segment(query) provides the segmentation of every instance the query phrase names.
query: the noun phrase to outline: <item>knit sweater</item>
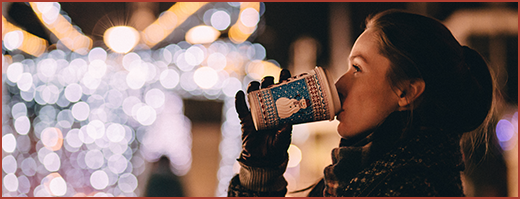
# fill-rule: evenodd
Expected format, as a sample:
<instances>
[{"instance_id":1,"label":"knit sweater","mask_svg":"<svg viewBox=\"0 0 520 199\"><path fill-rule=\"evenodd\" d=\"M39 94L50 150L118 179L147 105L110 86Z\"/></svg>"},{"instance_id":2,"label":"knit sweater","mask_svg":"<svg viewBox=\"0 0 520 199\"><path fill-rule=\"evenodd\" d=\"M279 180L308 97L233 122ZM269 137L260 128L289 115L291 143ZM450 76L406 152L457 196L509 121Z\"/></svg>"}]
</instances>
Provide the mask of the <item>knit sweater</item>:
<instances>
[{"instance_id":1,"label":"knit sweater","mask_svg":"<svg viewBox=\"0 0 520 199\"><path fill-rule=\"evenodd\" d=\"M403 197L410 196L418 197L423 196L464 196L461 182L460 173L464 168L459 144L460 138L459 134L432 128L421 128L405 136L399 136L402 132L379 131L378 135L372 135L354 144L350 141L343 140L339 147L332 150L332 157L333 163L324 169L324 178L310 191L309 196L336 196L341 197L364 196L399 196ZM262 196L283 196L287 193L286 184L282 175L286 168L282 165L278 168L250 168L243 164L242 172L231 180L227 196ZM271 179L270 183L251 183L251 181L267 181ZM259 176L269 176L268 179ZM239 176L246 174L250 177ZM362 147L369 143L369 147ZM263 175L270 172L270 175Z\"/></svg>"}]
</instances>

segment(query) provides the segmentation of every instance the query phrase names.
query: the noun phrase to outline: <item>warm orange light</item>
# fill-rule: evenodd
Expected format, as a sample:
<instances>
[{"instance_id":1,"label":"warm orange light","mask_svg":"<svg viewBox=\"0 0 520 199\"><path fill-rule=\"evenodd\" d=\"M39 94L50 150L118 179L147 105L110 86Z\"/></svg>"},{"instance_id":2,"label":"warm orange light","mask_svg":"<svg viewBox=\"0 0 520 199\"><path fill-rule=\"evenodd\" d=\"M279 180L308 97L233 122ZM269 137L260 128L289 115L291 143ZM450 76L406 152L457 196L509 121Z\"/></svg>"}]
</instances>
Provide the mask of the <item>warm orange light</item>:
<instances>
[{"instance_id":1,"label":"warm orange light","mask_svg":"<svg viewBox=\"0 0 520 199\"><path fill-rule=\"evenodd\" d=\"M276 83L279 79L279 75L282 69L278 66L271 62L267 61L264 61L256 60L251 62L247 65L246 70L247 75L248 75L254 79L261 79L262 77L269 76L273 76Z\"/></svg>"},{"instance_id":2,"label":"warm orange light","mask_svg":"<svg viewBox=\"0 0 520 199\"><path fill-rule=\"evenodd\" d=\"M54 172L49 174L43 179L42 180L42 185L43 183L45 189L53 196L63 196L67 192L67 188L66 183L62 176L58 173Z\"/></svg>"},{"instance_id":3,"label":"warm orange light","mask_svg":"<svg viewBox=\"0 0 520 199\"><path fill-rule=\"evenodd\" d=\"M200 44L211 43L215 41L220 36L220 32L218 30L211 26L204 25L200 25L192 28L187 32L185 37L187 42L191 44Z\"/></svg>"},{"instance_id":4,"label":"warm orange light","mask_svg":"<svg viewBox=\"0 0 520 199\"><path fill-rule=\"evenodd\" d=\"M248 39L251 34L249 33L245 33L242 31L240 27L244 25L237 24L239 25L233 25L230 29L228 33L228 35L230 39L233 43L239 44L244 42ZM244 27L242 29L248 29L250 28Z\"/></svg>"},{"instance_id":5,"label":"warm orange light","mask_svg":"<svg viewBox=\"0 0 520 199\"><path fill-rule=\"evenodd\" d=\"M43 54L48 45L47 41L32 34L27 32L16 26L7 21L3 15L2 17L2 40L5 42L12 42L17 43L13 47L13 49L18 49L29 54L37 57ZM9 35L16 35L19 41L12 41ZM7 34L8 38L5 38Z\"/></svg>"},{"instance_id":6,"label":"warm orange light","mask_svg":"<svg viewBox=\"0 0 520 199\"><path fill-rule=\"evenodd\" d=\"M42 23L44 25L69 49L80 54L85 55L89 52L92 47L92 39L84 35L79 32L59 13L55 16L53 15L49 16L45 11L52 10L52 5L49 6L48 2L29 2L33 10Z\"/></svg>"},{"instance_id":7,"label":"warm orange light","mask_svg":"<svg viewBox=\"0 0 520 199\"><path fill-rule=\"evenodd\" d=\"M60 129L52 127L47 127L49 128L44 129L41 135L41 139L44 146L50 150L55 151L59 150L62 147L63 143L63 135Z\"/></svg>"},{"instance_id":8,"label":"warm orange light","mask_svg":"<svg viewBox=\"0 0 520 199\"><path fill-rule=\"evenodd\" d=\"M174 29L184 22L185 20L199 9L209 2L177 2L170 8L162 14L159 18L146 28L142 31L143 36L142 36L144 43L150 47L152 47L161 41L165 39L168 35L172 33Z\"/></svg>"},{"instance_id":9,"label":"warm orange light","mask_svg":"<svg viewBox=\"0 0 520 199\"><path fill-rule=\"evenodd\" d=\"M228 34L231 41L237 44L245 42L249 37L256 29L259 18L259 14L260 4L259 2L241 2L240 12L239 17L235 24L231 27Z\"/></svg>"}]
</instances>

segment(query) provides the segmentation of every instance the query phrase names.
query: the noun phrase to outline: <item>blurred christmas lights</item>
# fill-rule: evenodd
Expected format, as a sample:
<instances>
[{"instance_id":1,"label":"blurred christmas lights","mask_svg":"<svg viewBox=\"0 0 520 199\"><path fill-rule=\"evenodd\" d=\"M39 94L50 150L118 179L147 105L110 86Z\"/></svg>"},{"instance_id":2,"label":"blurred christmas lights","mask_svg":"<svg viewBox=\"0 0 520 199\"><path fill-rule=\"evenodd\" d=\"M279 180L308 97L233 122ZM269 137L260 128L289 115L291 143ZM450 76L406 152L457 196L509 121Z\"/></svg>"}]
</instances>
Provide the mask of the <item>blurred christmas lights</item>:
<instances>
[{"instance_id":1,"label":"blurred christmas lights","mask_svg":"<svg viewBox=\"0 0 520 199\"><path fill-rule=\"evenodd\" d=\"M6 49L12 51L18 49L24 52L37 57L43 54L48 45L47 41L36 36L21 29L21 28L17 27L6 20L4 16L2 16L2 41L4 41L4 45Z\"/></svg>"},{"instance_id":2,"label":"blurred christmas lights","mask_svg":"<svg viewBox=\"0 0 520 199\"><path fill-rule=\"evenodd\" d=\"M225 3L204 12L203 26L197 26L207 33L214 32L203 40L194 40L198 30L194 28L186 33L186 40L153 50L148 50L136 47L140 41L151 47L163 40L188 17L208 3L178 2L141 33L141 39L125 39L126 43L121 43L118 31L131 31L126 36L136 34L135 30L129 27L114 27L106 32L105 42L110 49L92 48L92 40L74 28L60 13L60 4L55 2L29 3L40 20L59 39L56 51L44 52L48 44L41 43L38 51L24 50L28 35L3 19L3 26L13 28L3 34L11 33L4 45L11 55L3 55L4 75L2 148L5 154L2 161L4 189L3 196L140 196L137 177L145 170L144 161L153 161L165 154L169 156L176 174L184 175L191 169L191 121L184 115L182 98L193 98L224 101L222 139L219 147L222 158L219 167L217 196L225 196L228 182L236 172L236 159L240 151L240 127L234 106L234 94L252 80L258 80L265 75L279 76L280 66L273 60L266 60L265 48L260 44L247 42L248 38L257 28L261 3ZM13 55L15 47L35 57L26 57L20 54ZM237 20L230 15L228 9L241 10ZM220 32L229 28L229 39L219 38Z\"/></svg>"},{"instance_id":3,"label":"blurred christmas lights","mask_svg":"<svg viewBox=\"0 0 520 199\"><path fill-rule=\"evenodd\" d=\"M84 35L80 32L74 28L66 18L60 14L61 7L59 3L55 2L29 2L36 15L43 25L47 27L59 40L62 43L69 49L73 51L83 55L89 52L92 47L93 43L92 39Z\"/></svg>"}]
</instances>

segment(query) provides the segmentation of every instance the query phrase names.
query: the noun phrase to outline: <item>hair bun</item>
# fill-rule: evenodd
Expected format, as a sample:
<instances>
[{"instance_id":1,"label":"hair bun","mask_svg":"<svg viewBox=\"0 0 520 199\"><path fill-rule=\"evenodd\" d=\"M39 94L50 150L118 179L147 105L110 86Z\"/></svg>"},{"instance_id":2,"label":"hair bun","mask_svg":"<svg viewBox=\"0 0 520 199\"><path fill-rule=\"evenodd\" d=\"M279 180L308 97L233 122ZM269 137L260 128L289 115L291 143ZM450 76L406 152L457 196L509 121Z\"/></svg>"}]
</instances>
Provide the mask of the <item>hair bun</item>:
<instances>
[{"instance_id":1,"label":"hair bun","mask_svg":"<svg viewBox=\"0 0 520 199\"><path fill-rule=\"evenodd\" d=\"M489 69L483 57L476 51L466 46L462 46L463 54L463 59L462 70L467 70L467 74L466 78L461 78L463 79L462 83L466 89L462 94L466 97L466 102L459 108L466 113L461 113L462 119L461 127L466 126L463 131L470 131L479 126L488 115L493 96L493 80ZM462 115L466 115L468 117L463 117Z\"/></svg>"},{"instance_id":2,"label":"hair bun","mask_svg":"<svg viewBox=\"0 0 520 199\"><path fill-rule=\"evenodd\" d=\"M463 52L463 59L466 67L475 84L481 89L492 91L491 76L489 69L485 61L481 55L476 51L472 49L467 46L462 46Z\"/></svg>"}]
</instances>

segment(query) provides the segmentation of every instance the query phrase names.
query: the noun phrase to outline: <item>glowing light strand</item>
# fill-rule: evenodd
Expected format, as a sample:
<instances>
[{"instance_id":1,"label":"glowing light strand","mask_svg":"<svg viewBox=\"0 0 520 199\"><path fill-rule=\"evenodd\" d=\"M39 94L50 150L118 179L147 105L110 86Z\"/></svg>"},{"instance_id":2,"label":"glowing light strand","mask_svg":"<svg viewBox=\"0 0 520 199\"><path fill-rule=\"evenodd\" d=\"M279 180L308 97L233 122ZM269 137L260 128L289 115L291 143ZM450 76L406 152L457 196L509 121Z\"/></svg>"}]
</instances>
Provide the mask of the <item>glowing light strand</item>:
<instances>
[{"instance_id":1,"label":"glowing light strand","mask_svg":"<svg viewBox=\"0 0 520 199\"><path fill-rule=\"evenodd\" d=\"M10 38L5 37L8 33L16 31L20 31L22 35L22 37L20 42L21 44L16 48L24 52L34 56L37 57L41 56L45 51L48 45L47 41L28 32L18 27L7 21L5 17L3 15L2 17L2 40L5 41Z\"/></svg>"},{"instance_id":2,"label":"glowing light strand","mask_svg":"<svg viewBox=\"0 0 520 199\"><path fill-rule=\"evenodd\" d=\"M160 17L147 27L146 27L142 33L143 42L150 47L152 47L166 38L170 34L190 16L209 2L177 2L171 7L163 13Z\"/></svg>"},{"instance_id":3,"label":"glowing light strand","mask_svg":"<svg viewBox=\"0 0 520 199\"><path fill-rule=\"evenodd\" d=\"M65 17L60 14L58 14L54 20L46 20L44 13L40 10L38 5L43 3L41 2L29 2L32 8L36 15L43 25L49 29L67 48L79 54L84 55L88 53L92 47L93 43L92 39L84 35L77 30L69 23Z\"/></svg>"}]
</instances>

